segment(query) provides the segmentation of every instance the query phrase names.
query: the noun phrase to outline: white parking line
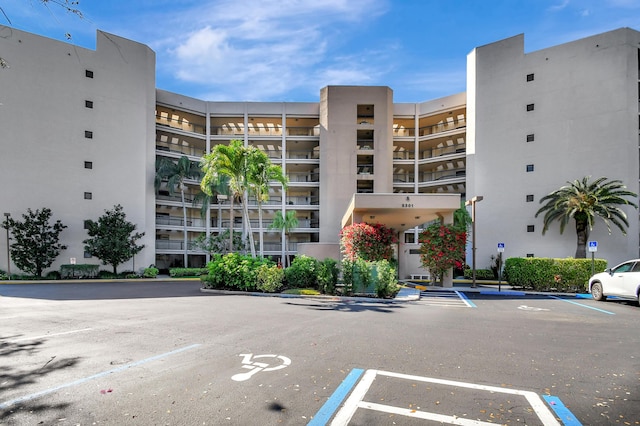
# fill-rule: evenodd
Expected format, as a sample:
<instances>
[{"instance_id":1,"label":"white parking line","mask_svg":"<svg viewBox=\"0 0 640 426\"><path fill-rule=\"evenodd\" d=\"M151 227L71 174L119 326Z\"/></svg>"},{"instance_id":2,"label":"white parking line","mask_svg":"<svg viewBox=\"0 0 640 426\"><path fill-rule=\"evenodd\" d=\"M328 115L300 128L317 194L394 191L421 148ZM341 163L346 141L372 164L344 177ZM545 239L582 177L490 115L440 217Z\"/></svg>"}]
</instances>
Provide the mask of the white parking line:
<instances>
[{"instance_id":1,"label":"white parking line","mask_svg":"<svg viewBox=\"0 0 640 426\"><path fill-rule=\"evenodd\" d=\"M486 425L491 424L457 417L414 410L407 410L396 407L366 402L362 402L377 375L385 376L408 380L418 381L485 391L490 392L523 396L529 403L544 426L560 426L554 415L546 406L540 397L533 392L468 383L396 373L377 370L367 370L362 378L333 420L332 426L343 426L348 424L358 408L370 409L391 414L400 414L416 418L445 422L457 425Z\"/></svg>"},{"instance_id":2,"label":"white parking line","mask_svg":"<svg viewBox=\"0 0 640 426\"><path fill-rule=\"evenodd\" d=\"M94 330L91 328L84 328L86 329L82 329L69 331L57 333L48 334L39 336L31 337L25 337L17 339L12 339L13 342L17 342L29 340L33 340L46 338L51 337L64 335Z\"/></svg>"}]
</instances>

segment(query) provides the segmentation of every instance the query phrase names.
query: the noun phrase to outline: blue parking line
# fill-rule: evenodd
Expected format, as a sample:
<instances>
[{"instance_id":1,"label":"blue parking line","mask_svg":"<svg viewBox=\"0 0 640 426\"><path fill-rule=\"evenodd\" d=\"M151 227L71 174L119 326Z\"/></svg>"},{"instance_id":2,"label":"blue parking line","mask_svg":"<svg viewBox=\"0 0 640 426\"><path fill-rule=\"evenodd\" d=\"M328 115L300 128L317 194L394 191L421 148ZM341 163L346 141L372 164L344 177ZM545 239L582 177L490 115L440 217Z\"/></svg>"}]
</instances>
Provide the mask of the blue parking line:
<instances>
[{"instance_id":1,"label":"blue parking line","mask_svg":"<svg viewBox=\"0 0 640 426\"><path fill-rule=\"evenodd\" d=\"M183 347L169 352L154 356L115 368L111 370L105 371L71 382L63 384L41 391L28 395L0 403L0 410L4 410L13 405L23 403L58 391L62 389L82 384L92 380L100 378L116 373L153 361L160 359L201 346L200 344L194 344L189 346Z\"/></svg>"},{"instance_id":2,"label":"blue parking line","mask_svg":"<svg viewBox=\"0 0 640 426\"><path fill-rule=\"evenodd\" d=\"M579 306L590 309L610 315L615 315L615 313L587 305L559 297L555 296L548 296L548 297L559 300Z\"/></svg>"},{"instance_id":3,"label":"blue parking line","mask_svg":"<svg viewBox=\"0 0 640 426\"><path fill-rule=\"evenodd\" d=\"M340 405L365 371L362 369L353 369L342 382L313 418L306 426L325 426L335 413Z\"/></svg>"},{"instance_id":4,"label":"blue parking line","mask_svg":"<svg viewBox=\"0 0 640 426\"><path fill-rule=\"evenodd\" d=\"M459 291L455 291L455 292L468 306L473 308L477 308L477 306L470 300L467 297L463 292Z\"/></svg>"},{"instance_id":5,"label":"blue parking line","mask_svg":"<svg viewBox=\"0 0 640 426\"><path fill-rule=\"evenodd\" d=\"M562 422L564 426L583 426L576 417L571 412L561 401L558 397L547 395L542 395L543 399L546 401L549 406L555 413Z\"/></svg>"}]
</instances>

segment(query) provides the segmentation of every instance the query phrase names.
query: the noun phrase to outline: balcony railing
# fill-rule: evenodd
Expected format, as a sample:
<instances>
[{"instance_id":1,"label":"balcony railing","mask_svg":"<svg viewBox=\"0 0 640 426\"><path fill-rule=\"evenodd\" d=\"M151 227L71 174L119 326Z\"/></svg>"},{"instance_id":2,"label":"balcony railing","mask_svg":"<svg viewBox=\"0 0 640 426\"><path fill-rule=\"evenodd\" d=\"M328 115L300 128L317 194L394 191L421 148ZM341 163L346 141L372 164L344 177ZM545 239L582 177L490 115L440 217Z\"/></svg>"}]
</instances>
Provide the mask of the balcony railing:
<instances>
[{"instance_id":1,"label":"balcony railing","mask_svg":"<svg viewBox=\"0 0 640 426\"><path fill-rule=\"evenodd\" d=\"M281 125L269 126L250 124L247 128L247 133L249 137L254 136L283 136L283 129ZM244 126L238 125L224 125L220 126L211 126L211 135L228 136L239 136L244 135ZM287 127L285 134L287 136L319 136L320 132L319 126L313 127Z\"/></svg>"},{"instance_id":2,"label":"balcony railing","mask_svg":"<svg viewBox=\"0 0 640 426\"><path fill-rule=\"evenodd\" d=\"M415 177L413 173L407 173L405 174L394 174L393 177L393 182L396 183L411 183L415 182Z\"/></svg>"},{"instance_id":3,"label":"balcony railing","mask_svg":"<svg viewBox=\"0 0 640 426\"><path fill-rule=\"evenodd\" d=\"M290 183L293 182L319 182L319 173L287 173L287 177L289 178Z\"/></svg>"},{"instance_id":4,"label":"balcony railing","mask_svg":"<svg viewBox=\"0 0 640 426\"><path fill-rule=\"evenodd\" d=\"M178 119L173 119L156 115L156 123L159 125L194 133L201 134L205 135L206 131L206 127L201 124L192 123L184 120Z\"/></svg>"},{"instance_id":5,"label":"balcony railing","mask_svg":"<svg viewBox=\"0 0 640 426\"><path fill-rule=\"evenodd\" d=\"M447 180L450 179L465 178L466 174L466 168L458 168L454 169L442 170L430 172L423 172L419 173L420 182L426 182Z\"/></svg>"},{"instance_id":6,"label":"balcony railing","mask_svg":"<svg viewBox=\"0 0 640 426\"><path fill-rule=\"evenodd\" d=\"M157 141L156 146L156 150L160 151L176 153L197 157L202 157L205 153L205 149L199 149L195 147L191 146L185 146L174 144L158 143Z\"/></svg>"},{"instance_id":7,"label":"balcony railing","mask_svg":"<svg viewBox=\"0 0 640 426\"><path fill-rule=\"evenodd\" d=\"M396 137L414 137L415 135L415 129L413 128L393 128L393 136Z\"/></svg>"},{"instance_id":8,"label":"balcony railing","mask_svg":"<svg viewBox=\"0 0 640 426\"><path fill-rule=\"evenodd\" d=\"M314 151L298 150L288 150L287 153L287 159L294 160L299 159L303 160L308 159L319 159L319 151L315 150Z\"/></svg>"},{"instance_id":9,"label":"balcony railing","mask_svg":"<svg viewBox=\"0 0 640 426\"><path fill-rule=\"evenodd\" d=\"M184 220L182 217L174 216L166 216L160 215L162 216L156 216L156 225L160 225L177 226L181 227L184 226ZM197 219L187 218L187 227L205 227L206 222L201 219Z\"/></svg>"},{"instance_id":10,"label":"balcony railing","mask_svg":"<svg viewBox=\"0 0 640 426\"><path fill-rule=\"evenodd\" d=\"M181 240L168 240L156 239L156 250L184 250L184 242ZM190 240L192 241L187 241L187 250L197 250L198 248L196 241Z\"/></svg>"},{"instance_id":11,"label":"balcony railing","mask_svg":"<svg viewBox=\"0 0 640 426\"><path fill-rule=\"evenodd\" d=\"M290 205L319 205L319 197L315 196L294 196L292 197L287 197L287 204Z\"/></svg>"},{"instance_id":12,"label":"balcony railing","mask_svg":"<svg viewBox=\"0 0 640 426\"><path fill-rule=\"evenodd\" d=\"M425 136L444 132L466 127L466 120L459 120L457 121L451 121L444 123L440 123L433 125L428 126L420 127L419 132L419 136Z\"/></svg>"},{"instance_id":13,"label":"balcony railing","mask_svg":"<svg viewBox=\"0 0 640 426\"><path fill-rule=\"evenodd\" d=\"M411 151L394 151L393 154L393 159L396 160L414 160L415 158L415 152Z\"/></svg>"},{"instance_id":14,"label":"balcony railing","mask_svg":"<svg viewBox=\"0 0 640 426\"><path fill-rule=\"evenodd\" d=\"M440 157L446 155L457 154L461 154L466 153L466 144L460 144L458 145L445 147L441 147L430 149L425 150L420 153L422 159L426 159Z\"/></svg>"}]
</instances>

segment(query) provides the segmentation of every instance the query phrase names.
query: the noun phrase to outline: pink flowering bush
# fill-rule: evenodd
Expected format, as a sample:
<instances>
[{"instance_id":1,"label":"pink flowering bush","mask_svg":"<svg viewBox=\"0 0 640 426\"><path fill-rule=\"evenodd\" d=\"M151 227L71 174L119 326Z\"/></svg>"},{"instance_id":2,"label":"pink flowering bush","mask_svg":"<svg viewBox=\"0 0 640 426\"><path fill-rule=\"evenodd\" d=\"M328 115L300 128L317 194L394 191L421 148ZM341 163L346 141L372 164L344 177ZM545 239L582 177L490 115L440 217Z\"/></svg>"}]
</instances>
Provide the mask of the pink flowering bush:
<instances>
[{"instance_id":1,"label":"pink flowering bush","mask_svg":"<svg viewBox=\"0 0 640 426\"><path fill-rule=\"evenodd\" d=\"M462 228L458 226L435 223L426 228L419 236L419 241L421 244L420 253L422 266L429 269L436 281L440 282L442 278L450 268L462 268L464 265L466 241L466 231Z\"/></svg>"},{"instance_id":2,"label":"pink flowering bush","mask_svg":"<svg viewBox=\"0 0 640 426\"><path fill-rule=\"evenodd\" d=\"M341 230L340 237L341 251L349 261L354 261L359 258L366 261L391 260L393 257L393 246L397 241L394 230L381 224L370 224L363 222L347 226Z\"/></svg>"}]
</instances>

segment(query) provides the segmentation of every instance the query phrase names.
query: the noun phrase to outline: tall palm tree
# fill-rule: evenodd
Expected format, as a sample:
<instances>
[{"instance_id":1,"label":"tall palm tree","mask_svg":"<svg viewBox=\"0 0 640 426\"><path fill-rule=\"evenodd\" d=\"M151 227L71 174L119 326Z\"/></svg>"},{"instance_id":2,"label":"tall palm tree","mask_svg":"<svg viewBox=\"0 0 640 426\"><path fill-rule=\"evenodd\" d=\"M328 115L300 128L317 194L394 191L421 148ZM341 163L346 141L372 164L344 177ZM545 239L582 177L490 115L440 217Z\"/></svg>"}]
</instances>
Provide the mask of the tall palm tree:
<instances>
[{"instance_id":1,"label":"tall palm tree","mask_svg":"<svg viewBox=\"0 0 640 426\"><path fill-rule=\"evenodd\" d=\"M586 244L596 216L601 217L607 225L610 234L612 222L626 235L625 227L629 226L626 215L619 205L629 205L639 208L636 204L624 197L637 198L636 194L628 190L620 180L612 180L602 177L590 182L591 176L573 181L541 198L540 203L547 203L537 211L535 217L544 212L544 226L542 231L543 236L553 221L560 220L560 233L562 234L567 223L573 218L576 226L577 240L576 258L586 258Z\"/></svg>"},{"instance_id":2,"label":"tall palm tree","mask_svg":"<svg viewBox=\"0 0 640 426\"><path fill-rule=\"evenodd\" d=\"M259 249L260 257L264 257L264 249L262 204L269 200L269 188L271 182L276 181L282 185L284 191L288 184L288 179L284 174L281 166L272 164L265 152L259 151L254 158L255 162L252 165L252 171L250 179L250 186L253 193L255 195L258 206L259 234Z\"/></svg>"},{"instance_id":3,"label":"tall palm tree","mask_svg":"<svg viewBox=\"0 0 640 426\"><path fill-rule=\"evenodd\" d=\"M183 256L184 268L188 267L188 246L187 223L187 218L185 198L185 191L186 189L185 180L190 179L199 179L201 176L201 171L197 164L191 160L186 156L182 156L176 162L166 157L160 157L156 162L156 175L154 184L157 192L164 180L170 194L173 194L177 188L180 190L183 213L183 247L184 251Z\"/></svg>"},{"instance_id":4,"label":"tall palm tree","mask_svg":"<svg viewBox=\"0 0 640 426\"><path fill-rule=\"evenodd\" d=\"M275 229L279 230L284 233L283 244L283 255L285 259L284 265L285 267L289 266L289 261L288 248L287 243L290 230L298 226L298 220L296 216L296 212L292 210L288 210L283 217L282 211L276 211L273 222L270 227L271 229Z\"/></svg>"},{"instance_id":5,"label":"tall palm tree","mask_svg":"<svg viewBox=\"0 0 640 426\"><path fill-rule=\"evenodd\" d=\"M255 257L255 246L248 213L247 202L250 179L251 164L256 154L257 149L253 147L245 147L242 141L238 140L232 140L229 145L217 144L212 152L203 156L201 163L202 168L205 173L201 183L201 190L206 193L211 193L210 187L213 181L217 180L220 176L227 176L231 200L230 209L230 251L233 251L233 233L234 211L234 202L236 198L242 200L243 225L248 232L251 250L251 254Z\"/></svg>"}]
</instances>

